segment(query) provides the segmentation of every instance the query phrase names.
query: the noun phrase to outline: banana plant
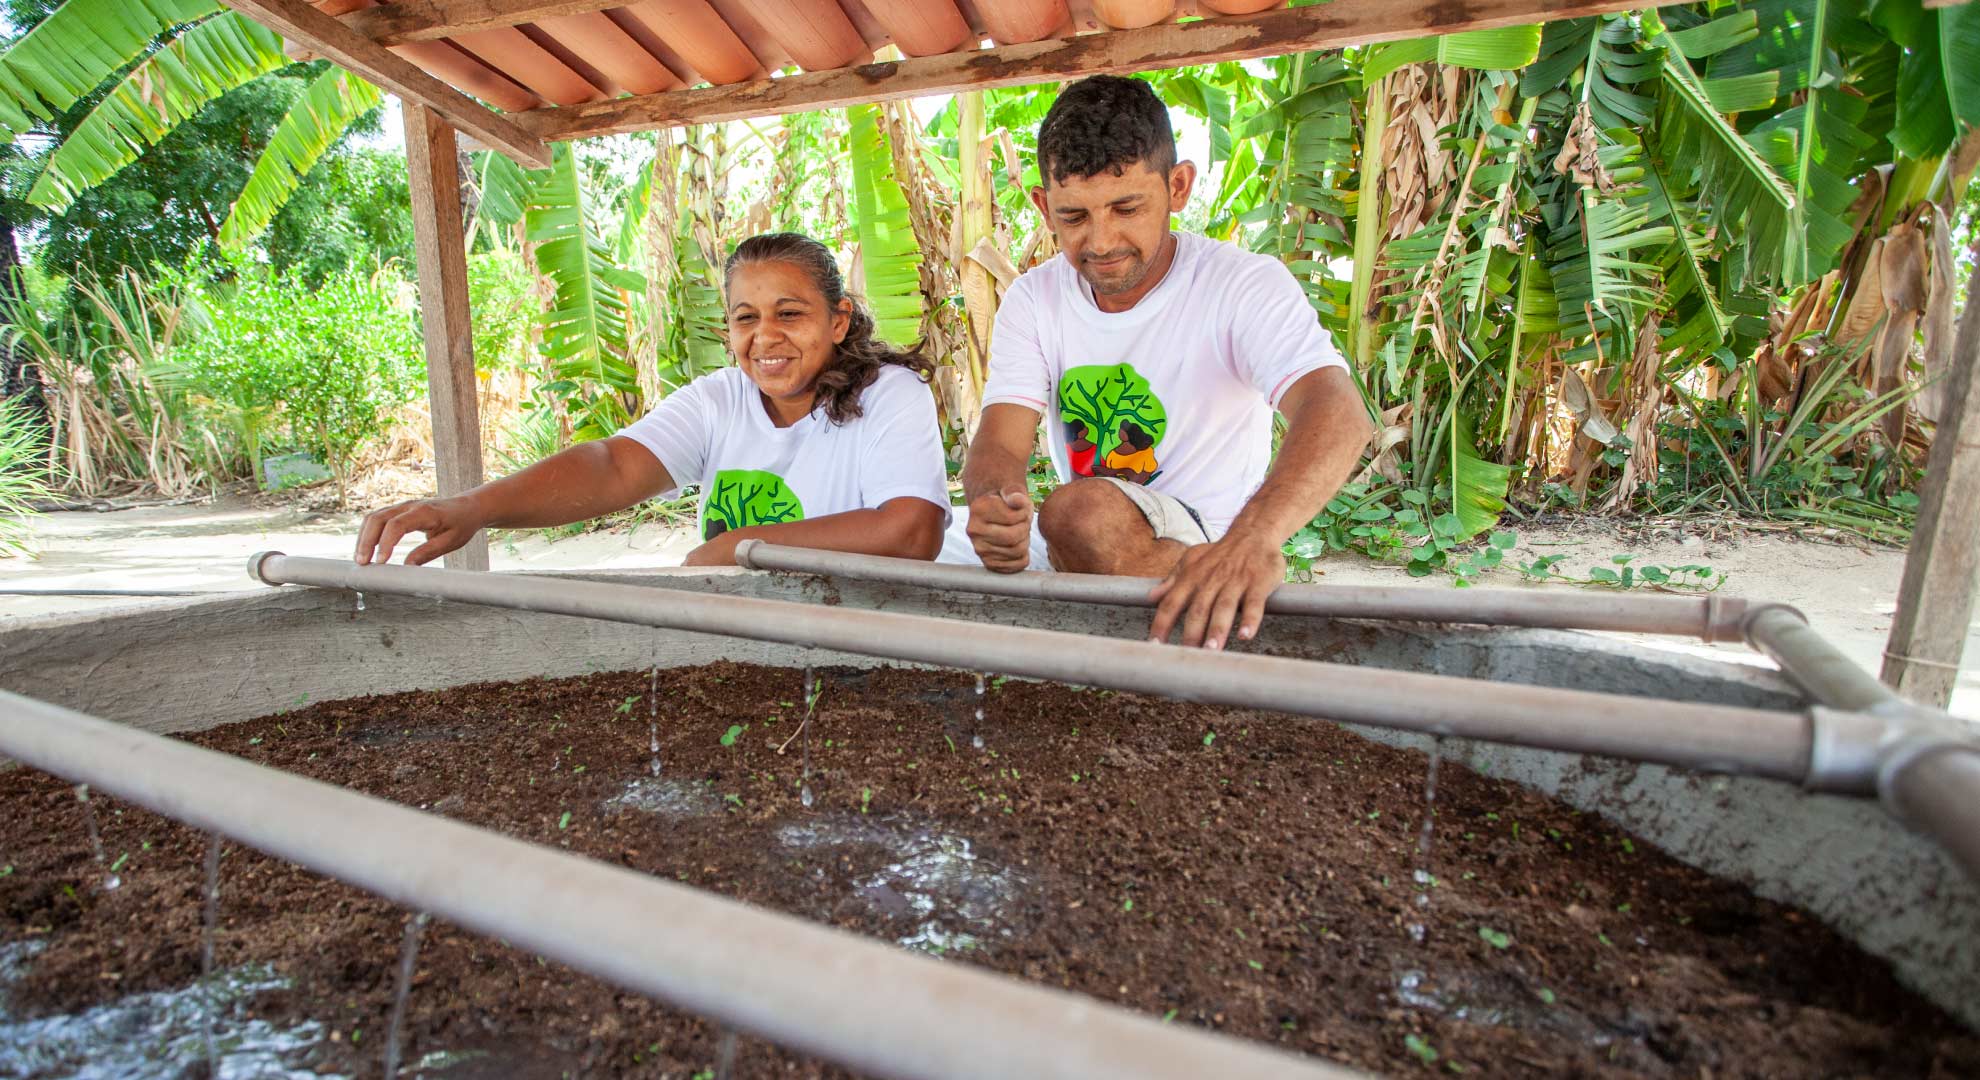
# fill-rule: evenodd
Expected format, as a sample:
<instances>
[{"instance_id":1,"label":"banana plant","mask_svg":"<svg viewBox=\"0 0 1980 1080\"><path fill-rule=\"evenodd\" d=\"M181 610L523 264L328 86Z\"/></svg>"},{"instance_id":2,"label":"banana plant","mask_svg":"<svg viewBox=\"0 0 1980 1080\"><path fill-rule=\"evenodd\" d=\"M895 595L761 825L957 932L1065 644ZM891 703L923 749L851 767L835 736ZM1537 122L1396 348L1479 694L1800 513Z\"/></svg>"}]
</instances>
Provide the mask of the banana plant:
<instances>
[{"instance_id":1,"label":"banana plant","mask_svg":"<svg viewBox=\"0 0 1980 1080\"><path fill-rule=\"evenodd\" d=\"M29 202L58 214L71 206L79 194L109 179L218 97L289 64L277 34L211 0L69 0L0 55L0 130L15 137L67 110L116 79L80 124L54 149L28 195ZM359 117L380 105L380 93L354 75L330 68L316 78L281 121L228 216L220 241L236 248L260 235L314 165Z\"/></svg>"},{"instance_id":2,"label":"banana plant","mask_svg":"<svg viewBox=\"0 0 1980 1080\"><path fill-rule=\"evenodd\" d=\"M221 10L218 0L68 0L0 56L0 127L13 136L29 130L36 121L48 121L92 93L176 27L192 24Z\"/></svg>"},{"instance_id":3,"label":"banana plant","mask_svg":"<svg viewBox=\"0 0 1980 1080\"><path fill-rule=\"evenodd\" d=\"M225 246L237 249L262 233L330 146L360 117L383 104L379 91L360 77L334 66L317 77L297 100L278 125L220 231L219 240Z\"/></svg>"},{"instance_id":4,"label":"banana plant","mask_svg":"<svg viewBox=\"0 0 1980 1080\"><path fill-rule=\"evenodd\" d=\"M848 144L864 297L873 314L878 338L901 345L910 345L919 339L925 301L921 292L921 251L912 228L907 201L896 174L892 152L878 104L850 107Z\"/></svg>"},{"instance_id":5,"label":"banana plant","mask_svg":"<svg viewBox=\"0 0 1980 1080\"><path fill-rule=\"evenodd\" d=\"M542 390L563 396L571 410L574 437L580 440L608 436L630 422L640 406L637 372L629 356L627 293L644 291L645 278L616 264L587 213L586 196L574 153L567 142L555 145L552 166L533 175L524 217L527 238L535 244L539 271L555 285L552 307L541 314L541 351L550 363L552 379Z\"/></svg>"},{"instance_id":6,"label":"banana plant","mask_svg":"<svg viewBox=\"0 0 1980 1080\"><path fill-rule=\"evenodd\" d=\"M56 214L66 209L80 192L108 179L208 103L226 92L287 64L279 37L251 19L229 12L202 21L151 54L113 89L54 152L28 195L29 201Z\"/></svg>"}]
</instances>

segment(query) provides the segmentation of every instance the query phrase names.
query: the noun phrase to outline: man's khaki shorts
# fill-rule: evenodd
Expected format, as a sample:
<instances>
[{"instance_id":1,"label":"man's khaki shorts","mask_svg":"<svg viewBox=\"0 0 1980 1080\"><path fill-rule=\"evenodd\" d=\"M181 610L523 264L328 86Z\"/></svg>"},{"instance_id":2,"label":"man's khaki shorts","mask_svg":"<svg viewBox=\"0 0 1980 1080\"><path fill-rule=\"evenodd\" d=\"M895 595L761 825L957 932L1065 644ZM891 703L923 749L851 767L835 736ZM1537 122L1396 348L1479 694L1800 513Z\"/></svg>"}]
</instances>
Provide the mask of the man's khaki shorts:
<instances>
[{"instance_id":1,"label":"man's khaki shorts","mask_svg":"<svg viewBox=\"0 0 1980 1080\"><path fill-rule=\"evenodd\" d=\"M1208 542L1207 532L1192 508L1177 499L1113 477L1103 477L1117 485L1149 522L1157 538L1175 540L1188 546ZM968 507L952 507L952 521L944 536L944 544L938 559L942 563L978 567L982 565L967 534ZM1048 571L1053 569L1044 538L1034 524L1030 536L1029 570Z\"/></svg>"},{"instance_id":2,"label":"man's khaki shorts","mask_svg":"<svg viewBox=\"0 0 1980 1080\"><path fill-rule=\"evenodd\" d=\"M1109 476L1098 478L1110 481L1139 509L1152 528L1157 540L1172 540L1188 545L1208 543L1210 539L1200 518L1192 508L1174 497L1153 491L1142 485Z\"/></svg>"}]
</instances>

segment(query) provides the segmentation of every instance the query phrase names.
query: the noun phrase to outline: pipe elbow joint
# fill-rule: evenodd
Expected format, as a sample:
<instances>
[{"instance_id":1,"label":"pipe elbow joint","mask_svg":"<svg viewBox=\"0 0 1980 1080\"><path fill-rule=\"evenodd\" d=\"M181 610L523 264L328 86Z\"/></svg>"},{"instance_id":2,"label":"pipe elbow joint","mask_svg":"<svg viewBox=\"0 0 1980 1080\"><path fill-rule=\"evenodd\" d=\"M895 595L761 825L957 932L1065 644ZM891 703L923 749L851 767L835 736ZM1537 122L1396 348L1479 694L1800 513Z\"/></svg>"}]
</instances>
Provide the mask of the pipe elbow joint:
<instances>
[{"instance_id":1,"label":"pipe elbow joint","mask_svg":"<svg viewBox=\"0 0 1980 1080\"><path fill-rule=\"evenodd\" d=\"M1903 718L1892 723L1893 735L1882 752L1875 775L1875 792L1894 817L1913 825L1919 824L1907 810L1903 796L1903 779L1906 771L1925 759L1948 753L1980 754L1980 740L1972 726L1946 713L1905 703L1902 707Z\"/></svg>"}]
</instances>

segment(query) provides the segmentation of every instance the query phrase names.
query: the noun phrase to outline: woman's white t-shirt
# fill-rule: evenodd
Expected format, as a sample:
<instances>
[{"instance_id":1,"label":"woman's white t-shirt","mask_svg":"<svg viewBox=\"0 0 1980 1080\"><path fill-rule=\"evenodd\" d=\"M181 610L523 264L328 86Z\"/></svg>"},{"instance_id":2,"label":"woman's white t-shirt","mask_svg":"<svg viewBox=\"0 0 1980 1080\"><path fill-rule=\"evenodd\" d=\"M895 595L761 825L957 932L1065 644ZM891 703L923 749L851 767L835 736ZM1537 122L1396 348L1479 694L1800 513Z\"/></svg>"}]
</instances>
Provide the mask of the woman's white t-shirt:
<instances>
[{"instance_id":1,"label":"woman's white t-shirt","mask_svg":"<svg viewBox=\"0 0 1980 1080\"><path fill-rule=\"evenodd\" d=\"M618 433L653 452L676 486L661 497L673 497L682 486L700 485L699 532L705 541L731 529L809 519L853 510L876 508L896 497L921 497L949 511L948 486L936 412L930 389L909 369L887 364L860 394L861 416L835 425L818 409L785 428L776 428L765 411L759 391L740 368L730 367L699 377Z\"/></svg>"},{"instance_id":2,"label":"woman's white t-shirt","mask_svg":"<svg viewBox=\"0 0 1980 1080\"><path fill-rule=\"evenodd\" d=\"M1191 233L1177 232L1174 261L1159 284L1127 312L1103 313L1074 267L1061 255L1022 275L1004 297L997 312L984 403L1016 403L1043 413L1051 455L1062 483L1084 476L1112 476L1175 497L1199 513L1211 539L1219 538L1262 481L1270 464L1272 415L1286 389L1313 369L1346 365L1325 334L1297 279L1276 259Z\"/></svg>"}]
</instances>

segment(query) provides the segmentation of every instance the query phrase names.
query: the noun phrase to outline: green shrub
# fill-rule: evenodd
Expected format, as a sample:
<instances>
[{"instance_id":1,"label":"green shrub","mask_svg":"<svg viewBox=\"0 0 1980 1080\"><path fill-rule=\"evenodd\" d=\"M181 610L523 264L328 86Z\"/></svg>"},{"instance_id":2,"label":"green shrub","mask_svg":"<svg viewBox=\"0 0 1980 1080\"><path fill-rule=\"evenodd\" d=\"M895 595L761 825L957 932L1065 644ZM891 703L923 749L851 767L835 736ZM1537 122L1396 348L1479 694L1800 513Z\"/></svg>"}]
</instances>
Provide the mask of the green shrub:
<instances>
[{"instance_id":1,"label":"green shrub","mask_svg":"<svg viewBox=\"0 0 1980 1080\"><path fill-rule=\"evenodd\" d=\"M476 366L481 371L506 370L524 362L529 342L528 335L537 306L530 294L531 272L518 255L502 250L469 255L469 292Z\"/></svg>"},{"instance_id":2,"label":"green shrub","mask_svg":"<svg viewBox=\"0 0 1980 1080\"><path fill-rule=\"evenodd\" d=\"M389 267L368 276L337 276L313 291L299 276L270 274L244 267L233 284L207 286L207 327L182 355L184 376L238 441L260 483L264 453L276 440L319 455L342 486L354 455L381 434L391 409L413 399L424 385L424 360L409 291Z\"/></svg>"}]
</instances>

